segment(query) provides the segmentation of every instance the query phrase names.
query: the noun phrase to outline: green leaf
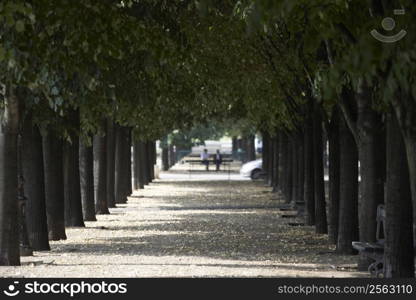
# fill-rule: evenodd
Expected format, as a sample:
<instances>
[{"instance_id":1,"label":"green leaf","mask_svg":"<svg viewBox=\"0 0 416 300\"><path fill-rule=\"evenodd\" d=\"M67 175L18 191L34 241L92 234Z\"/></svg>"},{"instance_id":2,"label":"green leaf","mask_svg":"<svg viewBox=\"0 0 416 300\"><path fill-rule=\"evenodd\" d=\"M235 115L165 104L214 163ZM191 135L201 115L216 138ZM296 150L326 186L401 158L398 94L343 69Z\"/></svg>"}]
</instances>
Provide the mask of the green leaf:
<instances>
[{"instance_id":1,"label":"green leaf","mask_svg":"<svg viewBox=\"0 0 416 300\"><path fill-rule=\"evenodd\" d=\"M4 60L5 58L6 52L4 48L0 46L0 62Z\"/></svg>"},{"instance_id":2,"label":"green leaf","mask_svg":"<svg viewBox=\"0 0 416 300\"><path fill-rule=\"evenodd\" d=\"M25 29L25 25L23 21L22 20L18 20L15 25L16 29L16 31L20 33L24 31Z\"/></svg>"}]
</instances>

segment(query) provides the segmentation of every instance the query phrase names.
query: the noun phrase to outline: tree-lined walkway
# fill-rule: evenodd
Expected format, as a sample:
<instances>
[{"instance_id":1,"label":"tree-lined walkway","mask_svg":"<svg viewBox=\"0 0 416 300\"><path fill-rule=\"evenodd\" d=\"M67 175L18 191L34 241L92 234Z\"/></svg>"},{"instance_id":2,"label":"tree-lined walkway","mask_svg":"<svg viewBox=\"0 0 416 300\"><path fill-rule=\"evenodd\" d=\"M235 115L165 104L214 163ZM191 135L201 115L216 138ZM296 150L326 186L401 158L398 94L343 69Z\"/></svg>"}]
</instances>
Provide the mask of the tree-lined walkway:
<instances>
[{"instance_id":1,"label":"tree-lined walkway","mask_svg":"<svg viewBox=\"0 0 416 300\"><path fill-rule=\"evenodd\" d=\"M316 235L313 227L291 227L288 223L304 221L302 219L282 218L282 214L291 214L278 209L279 201L262 182L253 182L245 180L186 180L188 174L175 168L172 171L162 174L162 179L151 184L144 189L134 193L127 203L111 209L111 215L97 215L98 222L86 222L86 228L67 228L68 239L64 241L51 242L51 252L35 252L34 257L22 257L22 267L0 267L0 276L47 277L214 277L222 276L253 277L260 276L361 277L369 274L356 272L356 256L343 256L332 253L334 247L328 243L326 235Z\"/></svg>"}]
</instances>

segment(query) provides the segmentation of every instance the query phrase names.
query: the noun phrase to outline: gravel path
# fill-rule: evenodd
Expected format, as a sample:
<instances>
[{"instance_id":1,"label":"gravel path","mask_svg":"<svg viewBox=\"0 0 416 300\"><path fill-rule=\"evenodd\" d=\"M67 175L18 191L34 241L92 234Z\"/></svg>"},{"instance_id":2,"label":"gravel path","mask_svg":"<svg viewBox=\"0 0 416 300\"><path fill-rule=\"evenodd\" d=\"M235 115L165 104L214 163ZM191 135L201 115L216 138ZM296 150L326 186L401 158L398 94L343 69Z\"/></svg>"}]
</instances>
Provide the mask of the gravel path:
<instances>
[{"instance_id":1,"label":"gravel path","mask_svg":"<svg viewBox=\"0 0 416 300\"><path fill-rule=\"evenodd\" d=\"M51 242L51 252L35 252L34 257L22 257L22 267L0 267L0 277L367 277L366 273L356 272L356 257L333 254L333 246L328 244L326 236L315 235L313 227L292 227L287 224L303 221L296 218L285 218L281 215L291 213L278 210L279 201L262 182L252 182L241 178L235 173L229 182L224 174L206 176L202 173L189 175L182 165L170 172L161 174L161 178L143 190L135 192L126 204L110 210L112 214L98 216L98 222L86 222L86 228L68 228L66 241Z\"/></svg>"}]
</instances>

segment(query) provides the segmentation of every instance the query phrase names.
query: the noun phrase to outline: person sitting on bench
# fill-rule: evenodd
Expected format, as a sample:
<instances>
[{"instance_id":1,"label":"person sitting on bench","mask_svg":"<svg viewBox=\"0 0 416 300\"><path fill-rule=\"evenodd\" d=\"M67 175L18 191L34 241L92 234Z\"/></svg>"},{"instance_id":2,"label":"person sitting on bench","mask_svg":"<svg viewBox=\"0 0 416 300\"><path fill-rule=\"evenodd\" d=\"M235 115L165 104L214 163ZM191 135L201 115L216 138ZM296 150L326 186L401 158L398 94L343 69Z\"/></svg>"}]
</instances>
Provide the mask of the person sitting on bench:
<instances>
[{"instance_id":1,"label":"person sitting on bench","mask_svg":"<svg viewBox=\"0 0 416 300\"><path fill-rule=\"evenodd\" d=\"M201 158L202 162L206 167L206 171L209 171L209 156L207 150L208 149L204 149L204 150L201 154Z\"/></svg>"},{"instance_id":2,"label":"person sitting on bench","mask_svg":"<svg viewBox=\"0 0 416 300\"><path fill-rule=\"evenodd\" d=\"M222 163L222 156L220 152L221 151L217 149L216 152L217 153L213 155L214 159L214 162L216 166L216 171L219 171L220 170L220 166Z\"/></svg>"}]
</instances>

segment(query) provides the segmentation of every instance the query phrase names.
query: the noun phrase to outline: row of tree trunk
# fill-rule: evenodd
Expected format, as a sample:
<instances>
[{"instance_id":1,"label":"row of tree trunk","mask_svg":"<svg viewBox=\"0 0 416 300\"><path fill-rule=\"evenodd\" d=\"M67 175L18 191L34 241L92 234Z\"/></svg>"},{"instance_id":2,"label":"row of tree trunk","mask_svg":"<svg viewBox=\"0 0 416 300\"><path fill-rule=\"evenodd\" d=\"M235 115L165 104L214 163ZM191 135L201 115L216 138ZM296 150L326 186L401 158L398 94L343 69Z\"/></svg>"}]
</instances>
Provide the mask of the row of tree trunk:
<instances>
[{"instance_id":1,"label":"row of tree trunk","mask_svg":"<svg viewBox=\"0 0 416 300\"><path fill-rule=\"evenodd\" d=\"M234 137L232 139L232 151L234 158L239 159L244 163L250 161L255 160L256 158L255 141L255 136L254 134L250 134L248 135L244 135L244 136L240 138Z\"/></svg>"},{"instance_id":2,"label":"row of tree trunk","mask_svg":"<svg viewBox=\"0 0 416 300\"><path fill-rule=\"evenodd\" d=\"M19 265L20 261L19 244L19 236L27 235L30 246L35 251L50 250L49 241L66 239L65 227L84 227L84 221L96 221L96 214L108 214L111 207L115 207L117 203L126 203L128 196L132 194L132 141L130 128L117 125L111 120L104 120L101 125L101 133L93 137L92 142L79 137L79 113L75 111L67 118L72 126L69 132L69 140L62 139L53 128L47 128L43 134L34 122L31 113L24 116L24 122L11 133L3 129L0 135L0 165L2 169L0 176L12 176L15 180L4 185L7 181L0 178L0 191L15 203L2 201L0 240L1 238L0 265ZM134 188L142 188L154 179L154 166L156 162L156 150L154 142L134 142ZM23 186L20 201L24 208L24 215L17 205L18 196L13 189L14 184L16 192L19 185ZM11 139L15 139L16 149L8 149L6 145L13 145ZM21 231L27 228L27 232L19 232L19 227ZM20 251L22 251L22 242L20 242ZM23 215L24 219L18 217Z\"/></svg>"},{"instance_id":3,"label":"row of tree trunk","mask_svg":"<svg viewBox=\"0 0 416 300\"><path fill-rule=\"evenodd\" d=\"M327 234L330 241L336 245L337 252L344 254L355 254L351 241L376 241L376 212L378 204L384 203L386 208L386 237L385 252L386 260L385 277L414 277L414 240L411 189L409 178L409 165L406 157L406 148L396 115L392 111L382 114L365 107L356 107L355 124L351 124L351 115L346 117L341 106L335 106L328 120L324 121L324 112L314 101L310 101L305 108L305 119L295 130L278 129L273 133L263 132L263 167L266 174L266 182L284 197L285 201L292 204L304 216L306 224L315 226L316 233ZM360 269L366 269L371 261L361 256L358 263ZM344 97L352 96L345 92Z\"/></svg>"}]
</instances>

